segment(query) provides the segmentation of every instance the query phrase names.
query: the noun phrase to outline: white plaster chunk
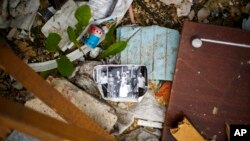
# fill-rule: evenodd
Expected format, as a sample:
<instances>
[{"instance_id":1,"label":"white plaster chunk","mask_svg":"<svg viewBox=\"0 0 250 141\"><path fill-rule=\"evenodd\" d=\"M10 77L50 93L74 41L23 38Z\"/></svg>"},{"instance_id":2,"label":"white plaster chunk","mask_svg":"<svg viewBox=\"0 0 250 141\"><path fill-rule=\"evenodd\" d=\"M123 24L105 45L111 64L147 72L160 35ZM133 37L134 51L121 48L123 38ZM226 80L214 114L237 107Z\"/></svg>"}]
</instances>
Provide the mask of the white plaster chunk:
<instances>
[{"instance_id":1,"label":"white plaster chunk","mask_svg":"<svg viewBox=\"0 0 250 141\"><path fill-rule=\"evenodd\" d=\"M68 81L64 79L58 78L53 78L49 77L50 83L51 85L61 93L74 104L83 112L91 118L98 124L105 129L105 130L110 131L112 130L117 120L117 116L114 113L114 109L113 109L109 106L101 102L92 96L81 90L72 84Z\"/></svg>"},{"instance_id":2,"label":"white plaster chunk","mask_svg":"<svg viewBox=\"0 0 250 141\"><path fill-rule=\"evenodd\" d=\"M132 113L133 113L136 118L141 119L152 121L162 122L162 123L164 122L165 114L165 106L160 105L156 100L152 94L148 91L144 96L144 97L140 103L136 106L130 110L128 111Z\"/></svg>"},{"instance_id":3,"label":"white plaster chunk","mask_svg":"<svg viewBox=\"0 0 250 141\"><path fill-rule=\"evenodd\" d=\"M25 105L27 107L39 112L49 116L56 119L61 121L66 122L63 118L54 111L48 106L39 99L37 98L33 99L32 99L26 102Z\"/></svg>"}]
</instances>

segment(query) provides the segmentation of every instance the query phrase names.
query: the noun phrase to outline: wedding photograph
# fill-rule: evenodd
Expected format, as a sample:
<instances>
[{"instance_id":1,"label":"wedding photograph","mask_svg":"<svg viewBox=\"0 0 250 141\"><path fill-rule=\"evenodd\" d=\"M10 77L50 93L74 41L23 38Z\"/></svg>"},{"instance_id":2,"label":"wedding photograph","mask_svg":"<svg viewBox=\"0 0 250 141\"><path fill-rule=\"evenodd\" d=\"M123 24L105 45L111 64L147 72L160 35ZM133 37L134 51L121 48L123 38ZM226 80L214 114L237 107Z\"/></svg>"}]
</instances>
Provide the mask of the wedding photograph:
<instances>
[{"instance_id":1,"label":"wedding photograph","mask_svg":"<svg viewBox=\"0 0 250 141\"><path fill-rule=\"evenodd\" d=\"M98 85L98 88L104 99L106 99L114 101L129 101L134 102L138 101L138 98L142 96L146 93L147 89L147 71L146 66L136 65L99 65L97 66L96 66L93 72L93 77Z\"/></svg>"}]
</instances>

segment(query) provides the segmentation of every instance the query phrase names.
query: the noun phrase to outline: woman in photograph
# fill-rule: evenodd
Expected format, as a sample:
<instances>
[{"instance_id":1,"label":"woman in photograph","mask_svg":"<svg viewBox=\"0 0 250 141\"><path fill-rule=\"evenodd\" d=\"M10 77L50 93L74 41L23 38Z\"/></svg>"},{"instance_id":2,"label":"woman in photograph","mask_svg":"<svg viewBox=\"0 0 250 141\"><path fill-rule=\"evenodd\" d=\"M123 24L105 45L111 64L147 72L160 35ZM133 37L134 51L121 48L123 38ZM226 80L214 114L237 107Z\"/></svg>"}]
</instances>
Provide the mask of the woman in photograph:
<instances>
[{"instance_id":1,"label":"woman in photograph","mask_svg":"<svg viewBox=\"0 0 250 141\"><path fill-rule=\"evenodd\" d=\"M114 97L115 95L115 87L114 78L112 74L110 72L108 80L108 90L109 94L108 97Z\"/></svg>"},{"instance_id":2,"label":"woman in photograph","mask_svg":"<svg viewBox=\"0 0 250 141\"><path fill-rule=\"evenodd\" d=\"M123 72L122 74L121 81L120 90L119 97L127 97L128 96L128 92L127 77L126 72Z\"/></svg>"}]
</instances>

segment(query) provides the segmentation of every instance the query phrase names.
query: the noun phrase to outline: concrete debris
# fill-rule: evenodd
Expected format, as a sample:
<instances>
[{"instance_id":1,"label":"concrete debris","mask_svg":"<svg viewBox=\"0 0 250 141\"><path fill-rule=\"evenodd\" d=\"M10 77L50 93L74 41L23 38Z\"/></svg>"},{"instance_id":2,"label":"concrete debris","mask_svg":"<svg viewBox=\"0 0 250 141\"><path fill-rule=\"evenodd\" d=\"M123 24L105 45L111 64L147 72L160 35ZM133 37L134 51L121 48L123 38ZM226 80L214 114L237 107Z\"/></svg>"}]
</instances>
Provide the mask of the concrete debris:
<instances>
[{"instance_id":1,"label":"concrete debris","mask_svg":"<svg viewBox=\"0 0 250 141\"><path fill-rule=\"evenodd\" d=\"M10 27L8 26L15 27L21 29L28 30L28 32L31 28L35 19L36 13L39 7L40 3L40 1L38 0L28 1L30 0L13 0L7 1L9 0L4 0L2 3L0 19L0 28L5 28ZM8 20L8 17L12 17L12 19Z\"/></svg>"},{"instance_id":2,"label":"concrete debris","mask_svg":"<svg viewBox=\"0 0 250 141\"><path fill-rule=\"evenodd\" d=\"M22 29L30 31L28 30L30 30L35 19L36 13L39 7L40 3L40 1L38 0L30 1L26 0L17 2L19 0L11 0L10 3L10 15L15 18L12 21L10 26L12 27L16 27Z\"/></svg>"},{"instance_id":3,"label":"concrete debris","mask_svg":"<svg viewBox=\"0 0 250 141\"><path fill-rule=\"evenodd\" d=\"M39 99L37 98L33 99L32 99L26 102L25 105L27 107L39 112L54 118L58 120L62 121L66 123L66 121L59 115L48 106Z\"/></svg>"},{"instance_id":4,"label":"concrete debris","mask_svg":"<svg viewBox=\"0 0 250 141\"><path fill-rule=\"evenodd\" d=\"M121 134L133 124L134 120L134 115L124 110L121 110L117 109L116 114L118 118L116 125L117 129L117 130L113 132L114 135Z\"/></svg>"},{"instance_id":5,"label":"concrete debris","mask_svg":"<svg viewBox=\"0 0 250 141\"><path fill-rule=\"evenodd\" d=\"M92 74L93 70L95 66L103 64L101 63L103 62L95 61L86 61L81 65L80 65L75 73L75 74L70 80L79 87L83 89L88 93L92 95L100 96L100 92L99 91L96 83L94 82Z\"/></svg>"},{"instance_id":6,"label":"concrete debris","mask_svg":"<svg viewBox=\"0 0 250 141\"><path fill-rule=\"evenodd\" d=\"M190 13L191 7L193 4L193 0L159 0L162 2L166 4L167 5L173 4L176 5L177 9L177 13L178 17L185 16L186 16Z\"/></svg>"},{"instance_id":7,"label":"concrete debris","mask_svg":"<svg viewBox=\"0 0 250 141\"><path fill-rule=\"evenodd\" d=\"M189 12L190 14L191 6L193 5L192 0L184 0L181 4L177 6L177 16L179 17L184 16L188 16Z\"/></svg>"},{"instance_id":8,"label":"concrete debris","mask_svg":"<svg viewBox=\"0 0 250 141\"><path fill-rule=\"evenodd\" d=\"M88 75L84 74L80 75L77 75L71 79L72 82L76 84L76 85L84 90L88 93L92 95L101 96L99 91L97 85L94 80L89 77Z\"/></svg>"},{"instance_id":9,"label":"concrete debris","mask_svg":"<svg viewBox=\"0 0 250 141\"><path fill-rule=\"evenodd\" d=\"M161 136L158 136L160 132L160 130L156 130L153 132L150 131L146 129L142 128L139 128L131 132L130 133L123 136L118 140L125 141L159 141L160 137Z\"/></svg>"},{"instance_id":10,"label":"concrete debris","mask_svg":"<svg viewBox=\"0 0 250 141\"><path fill-rule=\"evenodd\" d=\"M109 132L113 129L114 126L117 121L117 117L114 113L114 109L106 104L103 103L92 96L81 90L72 84L68 81L64 79L59 78L55 78L49 77L48 80L51 85L60 92L83 112L91 118L98 124L102 127Z\"/></svg>"},{"instance_id":11,"label":"concrete debris","mask_svg":"<svg viewBox=\"0 0 250 141\"><path fill-rule=\"evenodd\" d=\"M148 91L144 96L144 97L141 102L137 104L134 108L130 109L129 112L135 115L136 118L141 119L152 121L162 122L162 123L164 122L165 114L165 106L160 105L156 100L152 94Z\"/></svg>"},{"instance_id":12,"label":"concrete debris","mask_svg":"<svg viewBox=\"0 0 250 141\"><path fill-rule=\"evenodd\" d=\"M191 20L192 21L195 16L195 11L193 10L192 9L188 15L189 20Z\"/></svg>"},{"instance_id":13,"label":"concrete debris","mask_svg":"<svg viewBox=\"0 0 250 141\"><path fill-rule=\"evenodd\" d=\"M210 10L206 8L203 8L199 10L197 14L198 20L199 22L203 22L206 18L207 20L207 18L210 14Z\"/></svg>"},{"instance_id":14,"label":"concrete debris","mask_svg":"<svg viewBox=\"0 0 250 141\"><path fill-rule=\"evenodd\" d=\"M113 11L118 0L89 0L89 4L91 8L91 12L93 13L93 18L96 19L102 19L107 17L110 16Z\"/></svg>"}]
</instances>

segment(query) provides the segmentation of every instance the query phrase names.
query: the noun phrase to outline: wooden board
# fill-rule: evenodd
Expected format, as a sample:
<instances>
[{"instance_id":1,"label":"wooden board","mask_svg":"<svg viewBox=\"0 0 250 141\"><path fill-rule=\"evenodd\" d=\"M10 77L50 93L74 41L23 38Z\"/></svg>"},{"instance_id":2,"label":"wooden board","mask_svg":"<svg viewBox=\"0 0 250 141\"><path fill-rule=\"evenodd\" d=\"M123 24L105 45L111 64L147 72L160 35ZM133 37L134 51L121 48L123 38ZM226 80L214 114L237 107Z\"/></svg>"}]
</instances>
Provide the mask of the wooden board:
<instances>
[{"instance_id":1,"label":"wooden board","mask_svg":"<svg viewBox=\"0 0 250 141\"><path fill-rule=\"evenodd\" d=\"M99 136L103 138L103 140L114 140L114 137L112 136L106 131L102 128L89 117L84 113L79 110L74 104L69 101L56 90L51 86L41 77L35 72L26 64L14 54L8 46L6 42L0 37L0 67L6 72L12 76L18 81L26 88L46 104L50 107L62 117L70 124L74 125L92 132L96 133L96 136Z\"/></svg>"},{"instance_id":2,"label":"wooden board","mask_svg":"<svg viewBox=\"0 0 250 141\"><path fill-rule=\"evenodd\" d=\"M186 115L200 133L202 133L204 137L211 138L216 137L216 140L221 141L227 140L225 132L225 122L232 124L250 124L250 48L246 48L203 42L202 48L193 48L191 45L191 41L193 36L197 35L202 38L234 42L237 43L241 43L250 45L250 33L249 31L224 27L186 22L183 29L177 61L171 94L170 101L166 115L166 119L162 141L171 141L175 140L168 130L173 127L182 115Z\"/></svg>"},{"instance_id":3,"label":"wooden board","mask_svg":"<svg viewBox=\"0 0 250 141\"><path fill-rule=\"evenodd\" d=\"M12 102L1 97L0 98L0 125L21 131L42 140L51 141L67 140L78 141L96 141L103 140L103 137L97 135L93 132L73 125L67 125L67 124L63 122L30 109L25 107L21 104Z\"/></svg>"}]
</instances>

